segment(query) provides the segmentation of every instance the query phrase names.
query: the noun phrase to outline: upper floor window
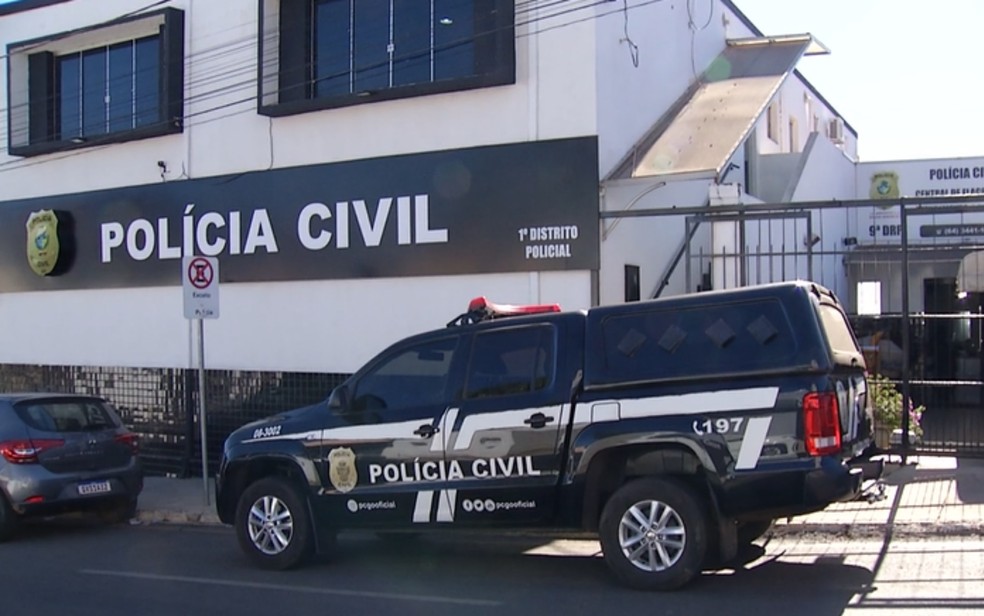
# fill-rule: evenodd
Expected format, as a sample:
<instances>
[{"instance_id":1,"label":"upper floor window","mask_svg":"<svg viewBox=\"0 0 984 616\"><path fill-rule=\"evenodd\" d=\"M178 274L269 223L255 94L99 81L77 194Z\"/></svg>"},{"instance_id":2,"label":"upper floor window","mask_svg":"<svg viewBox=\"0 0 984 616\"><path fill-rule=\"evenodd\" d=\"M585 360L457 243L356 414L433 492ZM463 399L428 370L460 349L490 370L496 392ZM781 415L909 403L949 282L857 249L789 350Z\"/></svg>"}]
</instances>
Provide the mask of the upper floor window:
<instances>
[{"instance_id":1,"label":"upper floor window","mask_svg":"<svg viewBox=\"0 0 984 616\"><path fill-rule=\"evenodd\" d=\"M777 102L773 102L767 109L767 127L766 131L769 139L776 143L779 143L780 137L780 131L779 127L780 117L780 110Z\"/></svg>"},{"instance_id":2,"label":"upper floor window","mask_svg":"<svg viewBox=\"0 0 984 616\"><path fill-rule=\"evenodd\" d=\"M137 139L179 132L183 129L183 58L184 38L183 13L175 8L112 22L105 25L14 44L8 47L8 73L10 77L8 96L8 149L11 154L27 156L92 145Z\"/></svg>"},{"instance_id":3,"label":"upper floor window","mask_svg":"<svg viewBox=\"0 0 984 616\"><path fill-rule=\"evenodd\" d=\"M511 83L515 80L513 29L513 3L506 0L262 0L264 23L262 31L261 113L279 115L366 102Z\"/></svg>"},{"instance_id":4,"label":"upper floor window","mask_svg":"<svg viewBox=\"0 0 984 616\"><path fill-rule=\"evenodd\" d=\"M159 83L159 35L58 56L56 66L57 93L55 97L58 135L61 140L84 139L128 130L157 123L160 116Z\"/></svg>"}]
</instances>

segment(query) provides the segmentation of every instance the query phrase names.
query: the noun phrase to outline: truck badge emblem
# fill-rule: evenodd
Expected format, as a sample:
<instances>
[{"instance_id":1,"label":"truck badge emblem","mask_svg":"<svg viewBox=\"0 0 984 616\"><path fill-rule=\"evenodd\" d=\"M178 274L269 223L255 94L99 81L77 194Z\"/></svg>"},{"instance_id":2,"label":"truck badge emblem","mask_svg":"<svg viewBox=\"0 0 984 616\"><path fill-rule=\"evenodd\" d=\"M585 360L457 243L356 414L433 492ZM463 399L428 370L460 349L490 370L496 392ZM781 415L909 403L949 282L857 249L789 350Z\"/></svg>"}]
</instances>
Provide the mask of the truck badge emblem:
<instances>
[{"instance_id":1,"label":"truck badge emblem","mask_svg":"<svg viewBox=\"0 0 984 616\"><path fill-rule=\"evenodd\" d=\"M329 478L332 484L339 492L344 493L351 491L356 485L358 480L357 469L355 463L355 454L353 450L349 448L335 448L330 451L328 455L329 469Z\"/></svg>"},{"instance_id":2,"label":"truck badge emblem","mask_svg":"<svg viewBox=\"0 0 984 616\"><path fill-rule=\"evenodd\" d=\"M38 276L46 276L54 270L58 260L60 247L57 233L58 219L53 210L41 210L31 213L26 223L27 235L27 256L30 267Z\"/></svg>"}]
</instances>

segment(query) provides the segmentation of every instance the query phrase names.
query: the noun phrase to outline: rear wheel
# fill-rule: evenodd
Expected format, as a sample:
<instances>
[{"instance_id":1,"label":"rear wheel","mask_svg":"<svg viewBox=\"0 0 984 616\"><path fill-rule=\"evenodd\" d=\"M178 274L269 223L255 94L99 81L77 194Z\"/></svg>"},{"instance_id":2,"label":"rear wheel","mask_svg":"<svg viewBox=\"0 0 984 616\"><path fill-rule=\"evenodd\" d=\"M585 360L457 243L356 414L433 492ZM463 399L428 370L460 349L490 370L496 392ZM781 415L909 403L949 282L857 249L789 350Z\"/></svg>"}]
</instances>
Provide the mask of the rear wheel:
<instances>
[{"instance_id":1,"label":"rear wheel","mask_svg":"<svg viewBox=\"0 0 984 616\"><path fill-rule=\"evenodd\" d=\"M129 499L115 502L101 512L101 518L107 523L124 523L135 517L137 509L137 499Z\"/></svg>"},{"instance_id":2,"label":"rear wheel","mask_svg":"<svg viewBox=\"0 0 984 616\"><path fill-rule=\"evenodd\" d=\"M281 478L271 477L259 480L248 487L239 498L235 519L236 535L241 548L251 561L262 568L280 570L291 568L301 564L312 553L314 543L310 517L305 501L291 484Z\"/></svg>"},{"instance_id":3,"label":"rear wheel","mask_svg":"<svg viewBox=\"0 0 984 616\"><path fill-rule=\"evenodd\" d=\"M672 590L684 585L700 572L707 548L708 526L706 513L701 501L690 487L676 479L667 477L638 479L621 486L606 503L600 520L599 531L605 561L619 580L628 586L646 590Z\"/></svg>"},{"instance_id":4,"label":"rear wheel","mask_svg":"<svg viewBox=\"0 0 984 616\"><path fill-rule=\"evenodd\" d=\"M12 537L16 529L18 521L15 513L2 493L0 493L0 542L6 541Z\"/></svg>"}]
</instances>

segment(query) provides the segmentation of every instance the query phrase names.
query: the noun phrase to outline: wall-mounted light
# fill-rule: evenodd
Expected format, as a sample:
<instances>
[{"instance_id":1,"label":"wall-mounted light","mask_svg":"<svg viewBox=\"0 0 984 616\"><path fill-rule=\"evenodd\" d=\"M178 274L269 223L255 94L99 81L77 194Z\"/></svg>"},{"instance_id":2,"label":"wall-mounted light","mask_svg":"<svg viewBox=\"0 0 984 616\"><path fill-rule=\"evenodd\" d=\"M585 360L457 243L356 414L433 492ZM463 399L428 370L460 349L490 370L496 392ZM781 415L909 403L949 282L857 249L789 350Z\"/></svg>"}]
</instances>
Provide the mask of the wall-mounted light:
<instances>
[{"instance_id":1,"label":"wall-mounted light","mask_svg":"<svg viewBox=\"0 0 984 616\"><path fill-rule=\"evenodd\" d=\"M454 23L452 18L448 17L443 17L439 19L439 24L446 26L452 25Z\"/></svg>"},{"instance_id":2,"label":"wall-mounted light","mask_svg":"<svg viewBox=\"0 0 984 616\"><path fill-rule=\"evenodd\" d=\"M77 136L70 139L71 143L76 144L81 144L86 143L86 138L81 136Z\"/></svg>"}]
</instances>

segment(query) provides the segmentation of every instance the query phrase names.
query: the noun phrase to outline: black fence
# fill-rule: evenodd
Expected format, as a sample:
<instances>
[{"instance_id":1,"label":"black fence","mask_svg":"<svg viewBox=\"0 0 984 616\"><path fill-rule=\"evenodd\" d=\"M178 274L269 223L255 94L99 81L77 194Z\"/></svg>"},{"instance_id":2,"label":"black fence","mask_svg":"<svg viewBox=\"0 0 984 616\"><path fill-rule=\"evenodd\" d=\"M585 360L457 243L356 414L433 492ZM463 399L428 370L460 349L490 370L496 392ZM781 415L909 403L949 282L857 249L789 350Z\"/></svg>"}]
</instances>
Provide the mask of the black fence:
<instances>
[{"instance_id":1,"label":"black fence","mask_svg":"<svg viewBox=\"0 0 984 616\"><path fill-rule=\"evenodd\" d=\"M865 352L869 371L884 376L901 391L907 383L912 407L922 410L916 425L909 426L908 439L911 451L918 453L959 453L963 455L984 455L984 348L984 314L976 303L972 309L960 310L954 314L920 314L909 316L909 351L906 365L902 341L903 315L881 315L877 317L856 317L851 320ZM892 444L897 449L903 444L897 435ZM974 293L970 300L975 301L978 294Z\"/></svg>"},{"instance_id":2,"label":"black fence","mask_svg":"<svg viewBox=\"0 0 984 616\"><path fill-rule=\"evenodd\" d=\"M14 365L0 365L0 392L31 391L92 394L102 396L114 404L127 426L140 436L142 456L147 474L186 477L201 474L200 431L197 420L199 400L198 374L194 369ZM208 460L210 473L214 473L220 460L222 444L229 433L246 423L283 411L325 401L332 389L349 375L315 373L206 370L205 395Z\"/></svg>"}]
</instances>

